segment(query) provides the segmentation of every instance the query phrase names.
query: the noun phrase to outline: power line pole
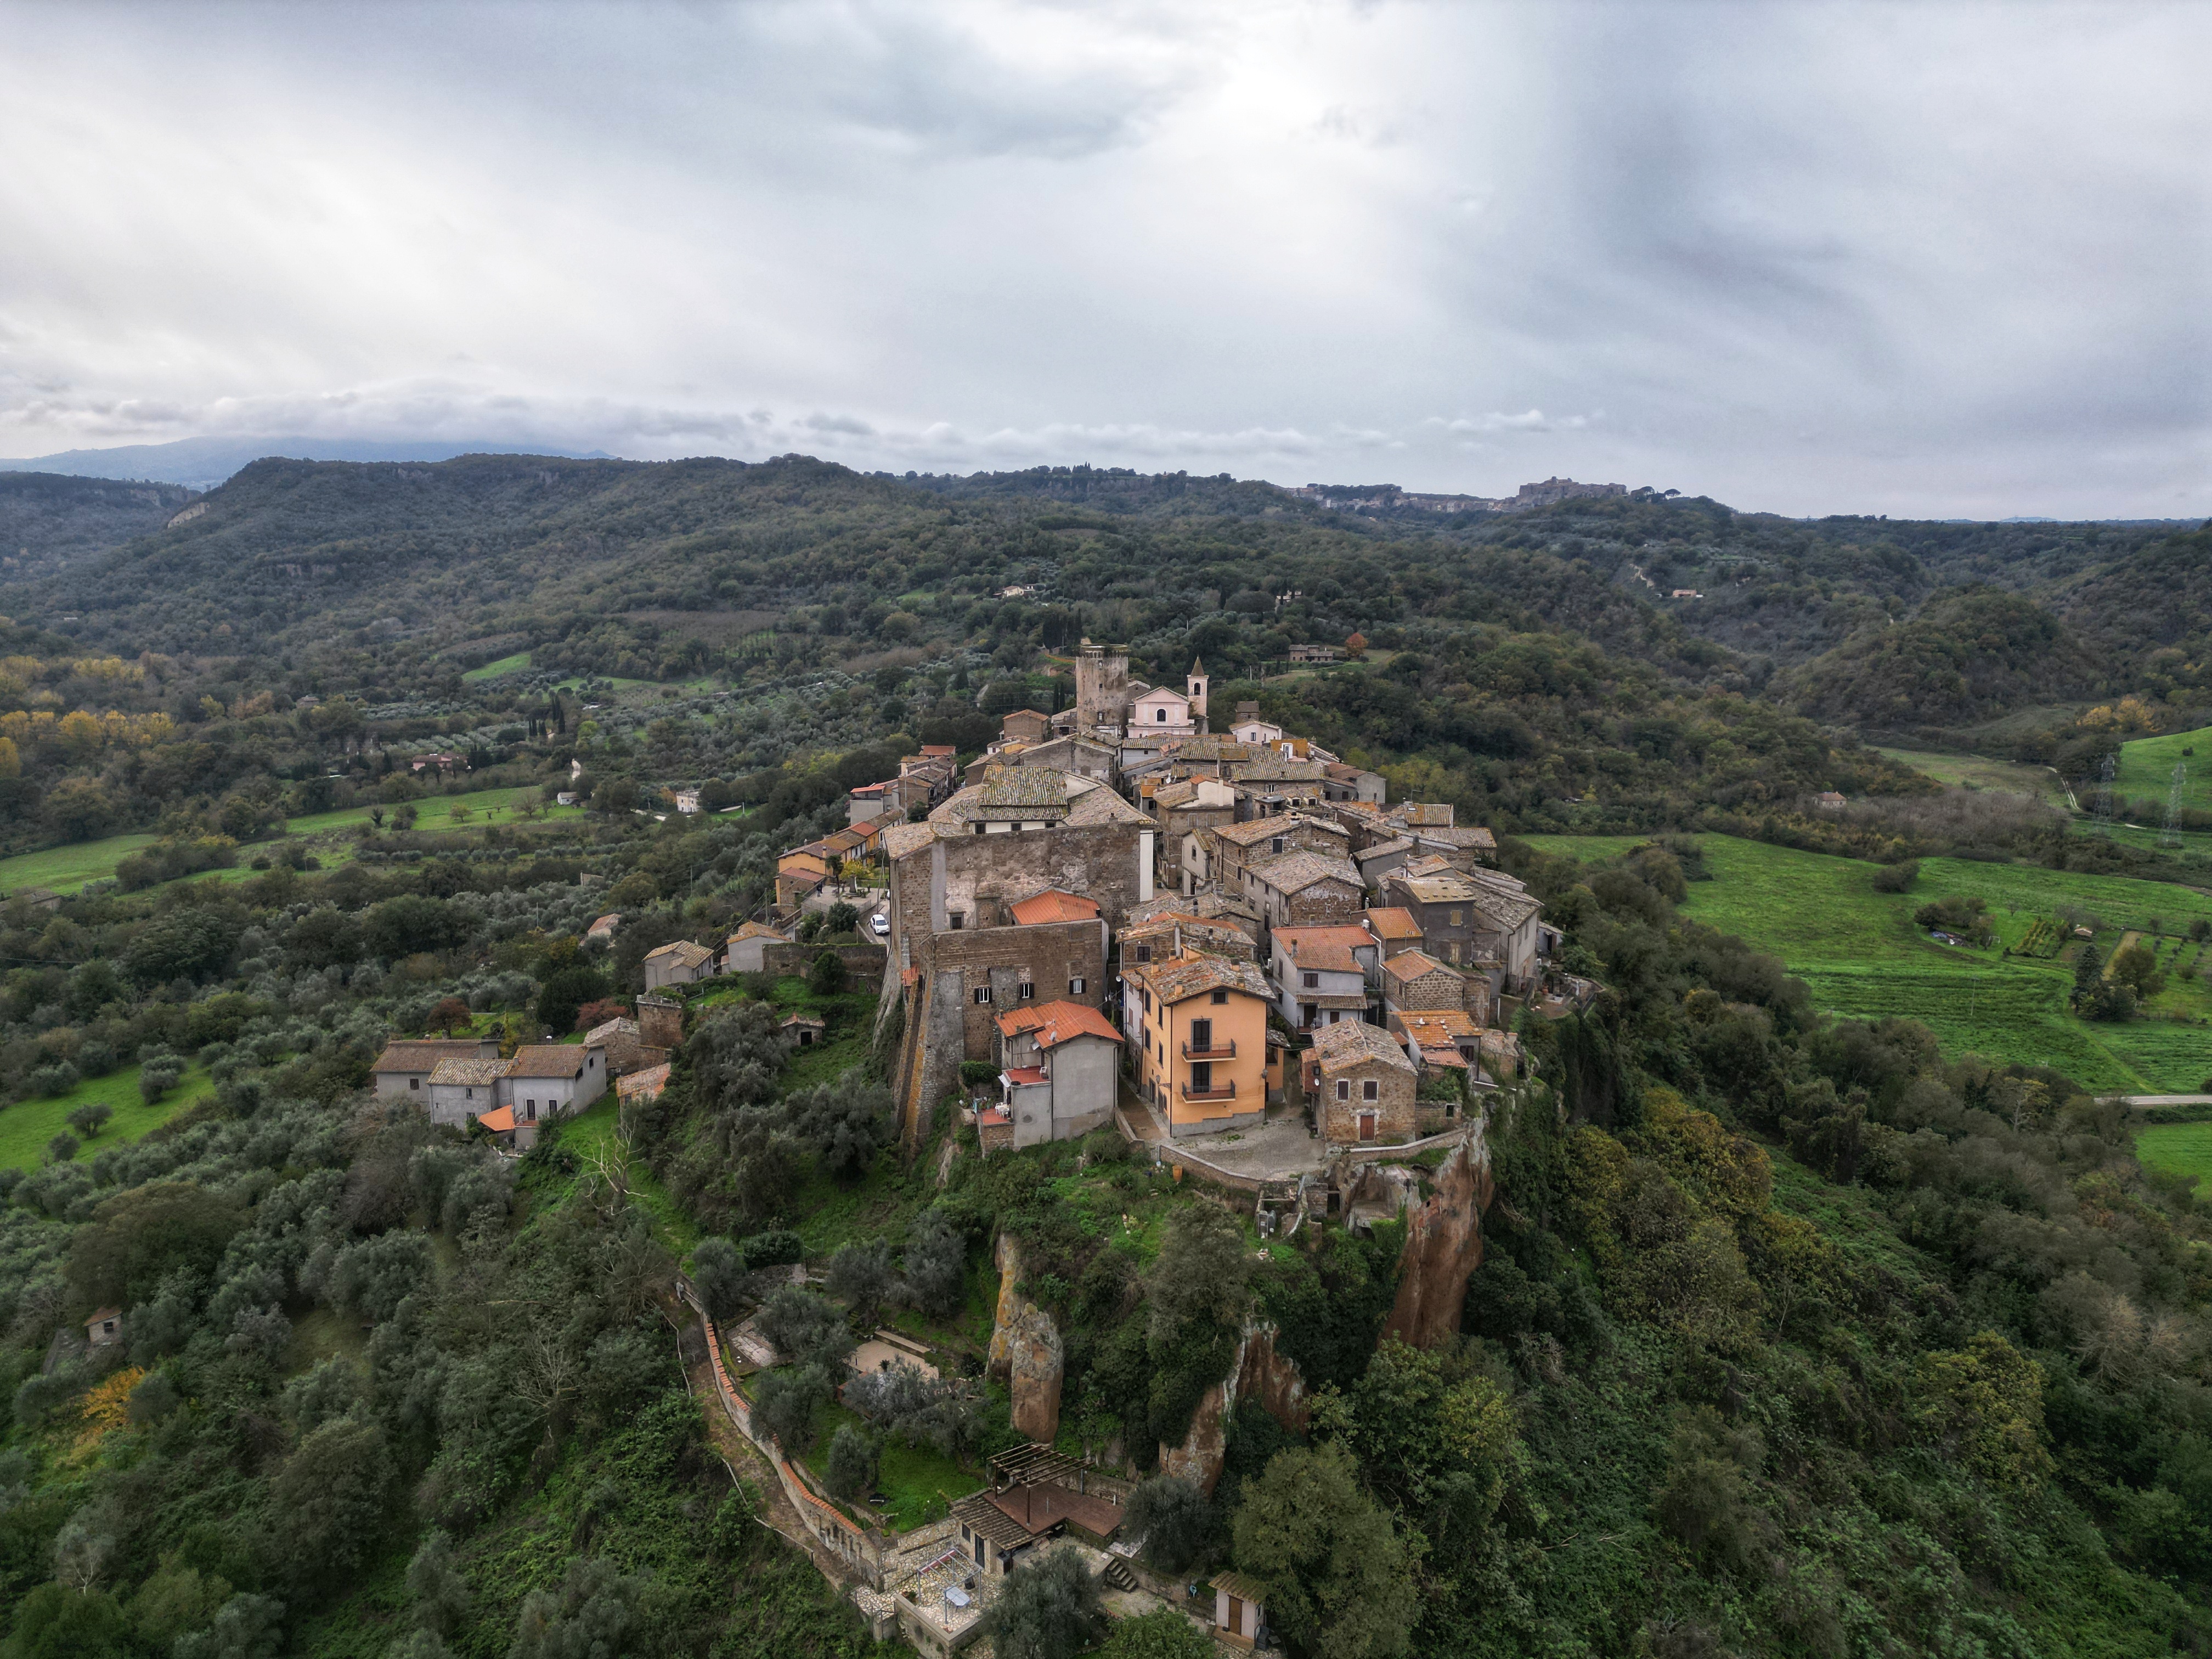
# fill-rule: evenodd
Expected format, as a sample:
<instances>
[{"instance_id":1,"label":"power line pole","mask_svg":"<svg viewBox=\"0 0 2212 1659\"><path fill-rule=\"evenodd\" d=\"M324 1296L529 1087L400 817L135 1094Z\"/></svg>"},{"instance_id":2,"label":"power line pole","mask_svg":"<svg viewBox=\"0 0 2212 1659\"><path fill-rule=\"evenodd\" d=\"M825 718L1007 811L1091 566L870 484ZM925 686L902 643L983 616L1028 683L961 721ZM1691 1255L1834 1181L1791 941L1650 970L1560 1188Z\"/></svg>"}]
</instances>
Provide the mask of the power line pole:
<instances>
[{"instance_id":1,"label":"power line pole","mask_svg":"<svg viewBox=\"0 0 2212 1659\"><path fill-rule=\"evenodd\" d=\"M2179 826L2186 773L2185 762L2178 760L2173 769L2160 846L2166 848L2178 848L2182 844Z\"/></svg>"}]
</instances>

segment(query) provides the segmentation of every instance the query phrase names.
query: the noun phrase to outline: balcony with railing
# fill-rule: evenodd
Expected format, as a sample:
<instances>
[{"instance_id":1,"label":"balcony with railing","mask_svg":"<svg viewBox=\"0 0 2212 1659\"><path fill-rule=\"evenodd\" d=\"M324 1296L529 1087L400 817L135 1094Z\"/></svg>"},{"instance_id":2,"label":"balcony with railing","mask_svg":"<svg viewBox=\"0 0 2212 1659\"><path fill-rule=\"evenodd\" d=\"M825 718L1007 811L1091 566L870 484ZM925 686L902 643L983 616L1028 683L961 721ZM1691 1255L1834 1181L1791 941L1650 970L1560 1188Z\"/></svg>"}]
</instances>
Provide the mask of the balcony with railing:
<instances>
[{"instance_id":1,"label":"balcony with railing","mask_svg":"<svg viewBox=\"0 0 2212 1659\"><path fill-rule=\"evenodd\" d=\"M1237 1086L1234 1079L1201 1088L1196 1087L1188 1081L1180 1086L1182 1098L1192 1102L1216 1102L1234 1100L1237 1096Z\"/></svg>"},{"instance_id":2,"label":"balcony with railing","mask_svg":"<svg viewBox=\"0 0 2212 1659\"><path fill-rule=\"evenodd\" d=\"M1212 1060L1234 1059L1237 1052L1237 1042L1232 1039L1223 1042L1213 1042L1204 1044L1194 1044L1187 1041L1181 1045L1182 1057L1189 1060L1208 1062Z\"/></svg>"}]
</instances>

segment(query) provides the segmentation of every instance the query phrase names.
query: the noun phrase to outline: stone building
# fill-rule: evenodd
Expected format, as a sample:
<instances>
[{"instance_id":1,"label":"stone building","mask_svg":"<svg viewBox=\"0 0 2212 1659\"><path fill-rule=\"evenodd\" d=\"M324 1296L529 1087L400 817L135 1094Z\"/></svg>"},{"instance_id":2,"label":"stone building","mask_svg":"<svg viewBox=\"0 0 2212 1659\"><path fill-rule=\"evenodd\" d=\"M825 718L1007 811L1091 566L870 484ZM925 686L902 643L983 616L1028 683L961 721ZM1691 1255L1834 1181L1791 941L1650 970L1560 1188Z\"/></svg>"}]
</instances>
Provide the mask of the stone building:
<instances>
[{"instance_id":1,"label":"stone building","mask_svg":"<svg viewBox=\"0 0 2212 1659\"><path fill-rule=\"evenodd\" d=\"M1243 892L1258 908L1267 929L1357 921L1365 902L1365 890L1356 868L1343 858L1306 852L1291 852L1248 866L1242 873Z\"/></svg>"},{"instance_id":2,"label":"stone building","mask_svg":"<svg viewBox=\"0 0 2212 1659\"><path fill-rule=\"evenodd\" d=\"M1383 1029L1364 1023L1347 1022L1316 1030L1306 1061L1306 1087L1316 1105L1316 1121L1324 1141L1332 1146L1404 1141L1415 1136L1418 1071L1398 1042Z\"/></svg>"},{"instance_id":3,"label":"stone building","mask_svg":"<svg viewBox=\"0 0 2212 1659\"><path fill-rule=\"evenodd\" d=\"M448 1059L497 1060L500 1044L496 1037L392 1042L372 1065L375 1095L380 1098L406 1097L422 1103L429 1077L441 1061Z\"/></svg>"}]
</instances>

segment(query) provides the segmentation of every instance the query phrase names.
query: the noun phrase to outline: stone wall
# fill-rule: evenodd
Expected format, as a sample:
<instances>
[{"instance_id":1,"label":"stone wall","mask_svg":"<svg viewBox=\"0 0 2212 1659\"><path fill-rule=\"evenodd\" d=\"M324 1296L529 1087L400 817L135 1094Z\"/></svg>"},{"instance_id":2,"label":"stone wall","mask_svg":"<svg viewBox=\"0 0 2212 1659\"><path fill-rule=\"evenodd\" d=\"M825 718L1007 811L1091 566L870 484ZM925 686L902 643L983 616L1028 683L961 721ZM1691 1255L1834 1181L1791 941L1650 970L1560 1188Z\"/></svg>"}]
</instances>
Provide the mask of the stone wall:
<instances>
[{"instance_id":1,"label":"stone wall","mask_svg":"<svg viewBox=\"0 0 2212 1659\"><path fill-rule=\"evenodd\" d=\"M908 935L901 943L910 961L902 1059L896 1075L906 1080L899 1117L911 1145L939 1100L958 1086L958 1068L963 1060L987 1061L996 1058L996 1017L1019 1007L1066 999L1102 1006L1109 991L1106 977L1107 932L1103 922L1078 921ZM988 987L992 995L988 1003L977 1003L975 993ZM1024 982L1034 987L1034 995L1024 1000L1018 993ZM1079 978L1084 992L1071 997L1070 983Z\"/></svg>"},{"instance_id":2,"label":"stone wall","mask_svg":"<svg viewBox=\"0 0 2212 1659\"><path fill-rule=\"evenodd\" d=\"M886 960L886 948L879 944L859 943L832 947L803 943L770 941L764 945L761 953L763 970L780 975L805 975L823 949L833 948L853 979L873 982L883 976Z\"/></svg>"}]
</instances>

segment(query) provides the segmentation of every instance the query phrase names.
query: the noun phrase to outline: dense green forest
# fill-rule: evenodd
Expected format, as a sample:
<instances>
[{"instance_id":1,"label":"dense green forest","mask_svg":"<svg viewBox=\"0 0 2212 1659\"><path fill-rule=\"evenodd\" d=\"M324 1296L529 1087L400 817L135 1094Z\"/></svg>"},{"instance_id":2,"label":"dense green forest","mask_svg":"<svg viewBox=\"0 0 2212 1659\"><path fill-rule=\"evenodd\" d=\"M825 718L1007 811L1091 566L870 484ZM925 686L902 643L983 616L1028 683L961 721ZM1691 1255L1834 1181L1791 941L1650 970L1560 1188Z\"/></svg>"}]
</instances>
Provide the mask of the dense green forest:
<instances>
[{"instance_id":1,"label":"dense green forest","mask_svg":"<svg viewBox=\"0 0 2212 1659\"><path fill-rule=\"evenodd\" d=\"M1902 891L1922 858L2205 884L2198 848L2089 835L2040 800L1939 784L1860 735L1995 729L1986 744L2085 786L2124 741L2191 742L2204 701L2203 533L2130 526L1793 522L1646 494L1467 522L1333 513L1263 484L1072 470L908 482L791 458L759 466L475 457L428 466L258 462L167 530L52 502L31 569L0 588L0 1641L10 1655L854 1655L872 1644L807 1561L762 1524L774 1495L715 1438L670 1290L800 1256L830 1277L781 1310L809 1363L762 1403L826 1457L934 1460L969 1474L1011 1436L1003 1393L945 1391L836 1418L826 1401L858 1335L895 1310L979 1370L1002 1232L1066 1338L1068 1432L1131 1457L1160 1571L1260 1577L1295 1654L2140 1654L2212 1651L2211 1255L2192 1182L2145 1168L2130 1118L2050 1067L1990 1064L1908 1019L1830 1020L1759 937L1725 937L1677 908L1705 873L1692 830L1877 860ZM777 852L843 823L842 795L925 741L976 751L1007 710L1066 701L1067 654L1083 636L1127 641L1135 673L1174 683L1202 654L1220 707L1241 701L1494 829L1603 995L1586 1015L1523 1030L1535 1067L1488 1125L1496 1194L1458 1340L1427 1352L1379 1344L1403 1229L1314 1227L1261 1261L1227 1208L1096 1142L982 1160L948 1121L911 1164L890 1146L873 988L805 979L724 981L694 995L669 1090L617 1135L611 1103L518 1161L366 1097L368 1065L391 1033L567 1034L638 992L646 950L724 933L768 902ZM1272 1322L1315 1397L1303 1434L1247 1408L1211 1497L1155 1469L1250 1317ZM1623 836L1610 856L1573 862L1513 839L1571 830ZM1358 633L1364 657L1289 673L1288 647ZM127 1341L91 1352L66 1334L100 1307L123 1310ZM772 1034L794 1010L826 1021L824 1047L793 1059ZM1177 1651L1132 1623L1107 1652Z\"/></svg>"}]
</instances>

